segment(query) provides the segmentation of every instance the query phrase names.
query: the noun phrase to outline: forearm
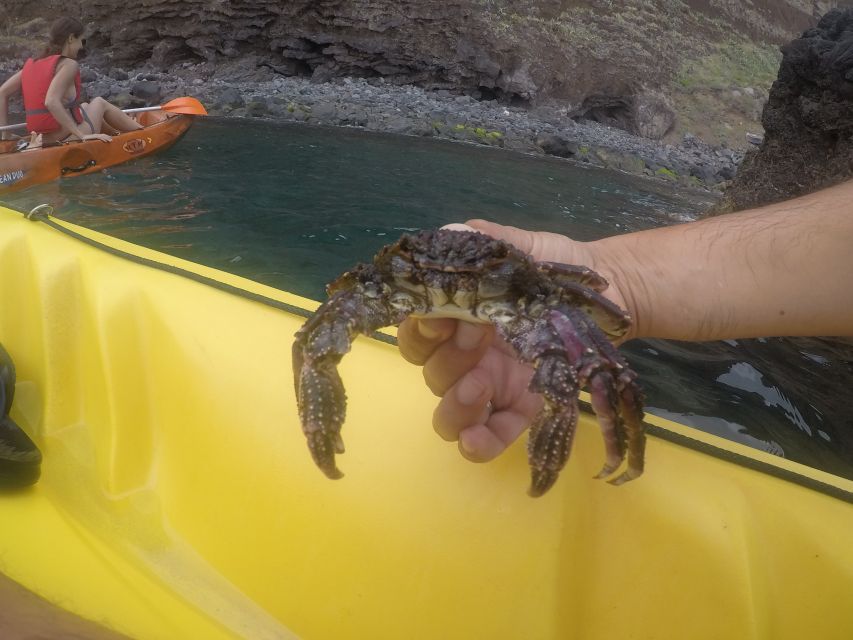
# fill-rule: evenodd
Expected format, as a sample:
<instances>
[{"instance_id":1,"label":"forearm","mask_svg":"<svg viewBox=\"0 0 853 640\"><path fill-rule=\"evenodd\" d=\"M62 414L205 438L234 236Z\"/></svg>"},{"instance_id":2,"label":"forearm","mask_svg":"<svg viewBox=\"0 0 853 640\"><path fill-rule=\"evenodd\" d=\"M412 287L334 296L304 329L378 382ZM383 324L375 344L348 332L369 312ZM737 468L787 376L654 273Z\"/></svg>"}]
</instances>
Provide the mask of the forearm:
<instances>
[{"instance_id":1,"label":"forearm","mask_svg":"<svg viewBox=\"0 0 853 640\"><path fill-rule=\"evenodd\" d=\"M5 127L8 123L8 103L9 99L8 96L4 95L0 91L0 127ZM0 133L0 138L6 140L10 138L10 132L5 130Z\"/></svg>"},{"instance_id":2,"label":"forearm","mask_svg":"<svg viewBox=\"0 0 853 640\"><path fill-rule=\"evenodd\" d=\"M55 101L51 100L46 102L46 106L50 112L64 130L82 139L84 135L75 121L71 116L69 110L64 107L60 101Z\"/></svg>"},{"instance_id":3,"label":"forearm","mask_svg":"<svg viewBox=\"0 0 853 640\"><path fill-rule=\"evenodd\" d=\"M8 122L8 103L11 96L21 91L21 72L18 72L6 80L0 87L0 126L5 126ZM3 138L6 139L7 135L7 131L3 131Z\"/></svg>"},{"instance_id":4,"label":"forearm","mask_svg":"<svg viewBox=\"0 0 853 640\"><path fill-rule=\"evenodd\" d=\"M687 340L705 340L790 335L853 335L853 181L814 194L753 210L712 218L697 222L607 238L591 245L591 250L612 269L635 321L631 337L652 337Z\"/></svg>"}]
</instances>

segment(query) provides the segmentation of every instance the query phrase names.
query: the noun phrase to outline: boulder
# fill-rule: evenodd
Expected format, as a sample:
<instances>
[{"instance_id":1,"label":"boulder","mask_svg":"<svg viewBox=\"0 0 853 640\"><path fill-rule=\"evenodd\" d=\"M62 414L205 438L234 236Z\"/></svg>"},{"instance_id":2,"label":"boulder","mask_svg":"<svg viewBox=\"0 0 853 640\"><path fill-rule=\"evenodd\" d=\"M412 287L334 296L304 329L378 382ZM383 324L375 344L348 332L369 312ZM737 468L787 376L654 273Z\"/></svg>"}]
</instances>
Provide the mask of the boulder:
<instances>
[{"instance_id":1,"label":"boulder","mask_svg":"<svg viewBox=\"0 0 853 640\"><path fill-rule=\"evenodd\" d=\"M631 113L632 118L628 125L628 130L641 136L655 140L660 140L674 127L676 115L670 101L662 93L653 91L644 91L634 96Z\"/></svg>"},{"instance_id":2,"label":"boulder","mask_svg":"<svg viewBox=\"0 0 853 640\"><path fill-rule=\"evenodd\" d=\"M576 142L570 141L556 135L545 135L537 137L535 143L546 154L566 158L573 158L579 154L580 147Z\"/></svg>"},{"instance_id":3,"label":"boulder","mask_svg":"<svg viewBox=\"0 0 853 640\"><path fill-rule=\"evenodd\" d=\"M783 58L777 80L773 85L762 115L765 136L759 147L748 152L737 174L725 194L725 209L736 210L799 196L846 180L853 176L853 9L835 9L826 14L815 27L782 48Z\"/></svg>"},{"instance_id":4,"label":"boulder","mask_svg":"<svg viewBox=\"0 0 853 640\"><path fill-rule=\"evenodd\" d=\"M159 83L151 80L145 80L133 83L131 90L131 94L135 97L147 103L152 104L159 103L162 98L162 91Z\"/></svg>"},{"instance_id":5,"label":"boulder","mask_svg":"<svg viewBox=\"0 0 853 640\"><path fill-rule=\"evenodd\" d=\"M216 96L215 103L215 108L220 109L231 110L243 107L245 103L244 99L240 91L236 88L232 87L228 87L223 90Z\"/></svg>"}]
</instances>

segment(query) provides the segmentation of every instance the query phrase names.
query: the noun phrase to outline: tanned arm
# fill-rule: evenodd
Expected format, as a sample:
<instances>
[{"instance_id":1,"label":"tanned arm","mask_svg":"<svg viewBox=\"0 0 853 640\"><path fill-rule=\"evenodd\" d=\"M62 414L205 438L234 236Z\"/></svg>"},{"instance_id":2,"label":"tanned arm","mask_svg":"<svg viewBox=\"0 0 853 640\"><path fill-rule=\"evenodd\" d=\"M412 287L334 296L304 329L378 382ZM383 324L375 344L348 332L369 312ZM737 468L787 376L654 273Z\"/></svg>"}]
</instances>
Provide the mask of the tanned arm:
<instances>
[{"instance_id":1,"label":"tanned arm","mask_svg":"<svg viewBox=\"0 0 853 640\"><path fill-rule=\"evenodd\" d=\"M8 124L8 103L11 96L21 91L21 72L17 72L5 81L0 87L0 127ZM2 131L2 139L8 139L8 132Z\"/></svg>"},{"instance_id":2,"label":"tanned arm","mask_svg":"<svg viewBox=\"0 0 853 640\"><path fill-rule=\"evenodd\" d=\"M698 221L610 237L594 242L578 242L557 234L527 231L480 220L469 220L468 227L511 242L537 259L589 266L606 277L612 285L604 294L629 311L635 322L627 338L662 338L695 341L772 336L853 336L853 180L813 194L756 209Z\"/></svg>"},{"instance_id":3,"label":"tanned arm","mask_svg":"<svg viewBox=\"0 0 853 640\"><path fill-rule=\"evenodd\" d=\"M56 72L45 97L45 105L64 130L82 140L86 134L81 130L68 110L63 104L63 99L67 92L68 88L74 84L74 79L79 66L75 60L63 59L57 66Z\"/></svg>"},{"instance_id":4,"label":"tanned arm","mask_svg":"<svg viewBox=\"0 0 853 640\"><path fill-rule=\"evenodd\" d=\"M612 237L591 244L588 250L607 266L636 322L631 337L649 337L696 341L769 336L853 336L853 181L806 196L753 210L706 219L702 221Z\"/></svg>"}]
</instances>

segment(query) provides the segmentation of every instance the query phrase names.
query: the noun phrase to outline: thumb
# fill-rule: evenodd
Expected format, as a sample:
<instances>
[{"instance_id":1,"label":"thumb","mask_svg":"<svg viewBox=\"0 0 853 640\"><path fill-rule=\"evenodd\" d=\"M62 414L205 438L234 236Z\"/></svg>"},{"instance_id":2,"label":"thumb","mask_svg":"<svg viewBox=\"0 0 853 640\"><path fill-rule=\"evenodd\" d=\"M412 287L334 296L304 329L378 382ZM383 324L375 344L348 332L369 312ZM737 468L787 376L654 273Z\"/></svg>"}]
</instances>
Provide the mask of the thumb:
<instances>
[{"instance_id":1,"label":"thumb","mask_svg":"<svg viewBox=\"0 0 853 640\"><path fill-rule=\"evenodd\" d=\"M575 241L563 235L550 232L536 232L499 224L481 219L467 220L466 225L473 230L510 243L523 252L531 256L538 261L542 261L576 265L582 265L594 268L593 257L590 253L586 243Z\"/></svg>"},{"instance_id":2,"label":"thumb","mask_svg":"<svg viewBox=\"0 0 853 640\"><path fill-rule=\"evenodd\" d=\"M492 222L480 219L467 220L466 225L473 230L510 243L525 253L532 254L536 248L535 233L511 226L507 226Z\"/></svg>"},{"instance_id":3,"label":"thumb","mask_svg":"<svg viewBox=\"0 0 853 640\"><path fill-rule=\"evenodd\" d=\"M443 227L451 229L475 231L509 243L538 261L551 262L574 265L582 265L595 269L595 261L586 243L572 240L566 236L549 232L533 232L480 219L472 219L463 224L450 224Z\"/></svg>"}]
</instances>

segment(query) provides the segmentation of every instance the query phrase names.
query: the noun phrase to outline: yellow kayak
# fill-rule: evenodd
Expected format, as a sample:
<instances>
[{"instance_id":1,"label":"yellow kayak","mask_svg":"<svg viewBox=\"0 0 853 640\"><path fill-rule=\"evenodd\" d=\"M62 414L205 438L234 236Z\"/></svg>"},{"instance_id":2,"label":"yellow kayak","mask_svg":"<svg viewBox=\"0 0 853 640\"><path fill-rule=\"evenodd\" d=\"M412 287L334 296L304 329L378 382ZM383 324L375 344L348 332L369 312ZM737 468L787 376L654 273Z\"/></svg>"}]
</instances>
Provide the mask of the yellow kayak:
<instances>
[{"instance_id":1,"label":"yellow kayak","mask_svg":"<svg viewBox=\"0 0 853 640\"><path fill-rule=\"evenodd\" d=\"M404 362L392 344L361 337L340 367L350 400L346 426L345 479L330 482L314 467L298 423L290 361L293 335L316 302L146 249L51 218L36 220L0 207L0 340L14 360L18 376L11 416L42 450L41 480L29 489L0 491L0 572L59 607L136 639L560 639L853 638L853 483L650 415L646 474L619 488L593 479L604 454L594 418L584 415L572 457L555 488L539 500L527 497L528 470L523 442L487 466L470 464L431 430L432 398L417 368Z\"/></svg>"}]
</instances>

